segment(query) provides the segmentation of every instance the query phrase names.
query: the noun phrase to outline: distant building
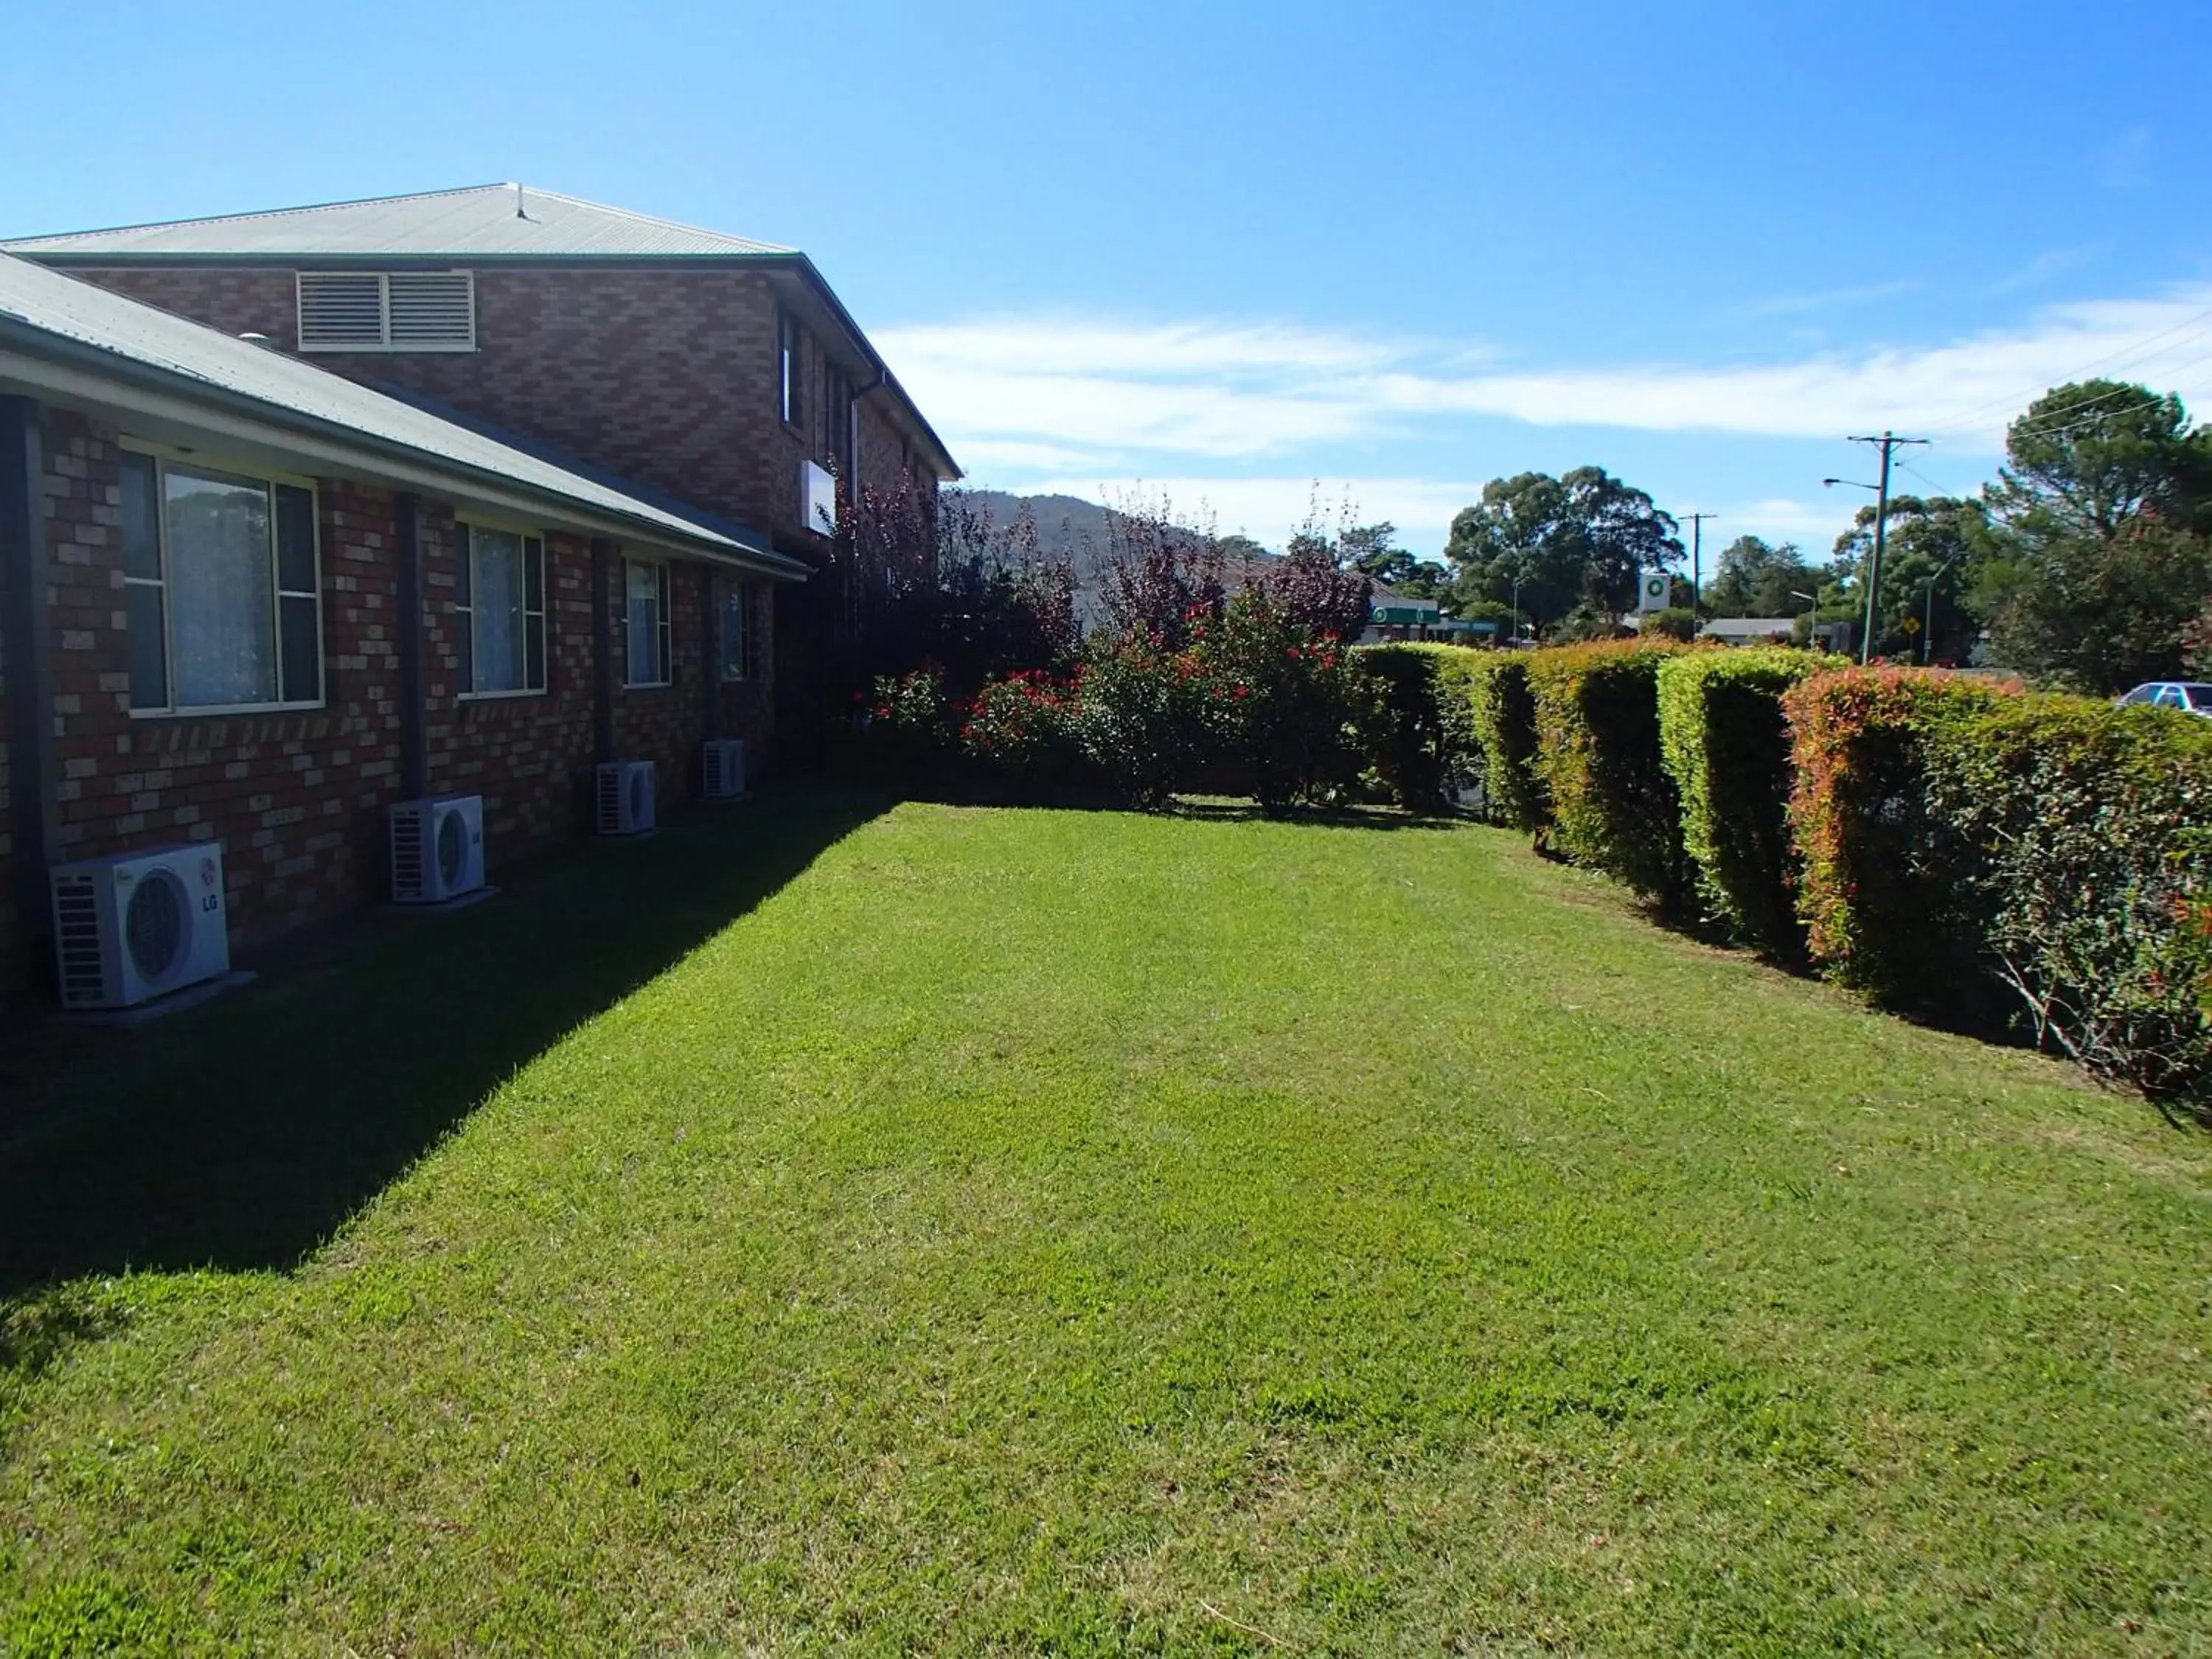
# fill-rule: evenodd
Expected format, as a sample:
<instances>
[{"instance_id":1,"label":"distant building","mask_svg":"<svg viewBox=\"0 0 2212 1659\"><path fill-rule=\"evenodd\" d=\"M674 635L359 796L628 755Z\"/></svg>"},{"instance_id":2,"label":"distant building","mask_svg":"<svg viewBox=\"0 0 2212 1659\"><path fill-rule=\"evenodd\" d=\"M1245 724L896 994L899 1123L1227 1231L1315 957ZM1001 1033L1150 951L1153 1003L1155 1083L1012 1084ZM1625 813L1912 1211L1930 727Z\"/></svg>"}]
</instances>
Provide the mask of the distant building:
<instances>
[{"instance_id":1,"label":"distant building","mask_svg":"<svg viewBox=\"0 0 2212 1659\"><path fill-rule=\"evenodd\" d=\"M1369 620L1357 643L1364 644L1429 641L1473 643L1484 641L1499 632L1498 623L1468 622L1443 616L1438 601L1400 592L1378 581L1371 584Z\"/></svg>"}]
</instances>

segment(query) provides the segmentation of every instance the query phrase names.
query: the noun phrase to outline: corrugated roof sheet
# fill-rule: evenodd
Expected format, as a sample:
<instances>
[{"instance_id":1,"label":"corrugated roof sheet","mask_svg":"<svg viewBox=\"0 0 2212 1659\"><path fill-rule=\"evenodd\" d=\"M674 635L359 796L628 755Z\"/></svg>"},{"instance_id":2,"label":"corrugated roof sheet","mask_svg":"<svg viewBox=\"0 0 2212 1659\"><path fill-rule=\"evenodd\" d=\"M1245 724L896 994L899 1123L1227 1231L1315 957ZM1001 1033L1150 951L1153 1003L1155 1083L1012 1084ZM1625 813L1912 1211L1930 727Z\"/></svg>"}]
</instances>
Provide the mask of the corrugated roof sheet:
<instances>
[{"instance_id":1,"label":"corrugated roof sheet","mask_svg":"<svg viewBox=\"0 0 2212 1659\"><path fill-rule=\"evenodd\" d=\"M697 544L802 574L805 567L763 547L750 544L624 489L582 474L399 399L287 356L23 260L0 253L0 343L22 327L210 388L264 404L280 415L303 416L411 452L426 460L483 474Z\"/></svg>"},{"instance_id":2,"label":"corrugated roof sheet","mask_svg":"<svg viewBox=\"0 0 2212 1659\"><path fill-rule=\"evenodd\" d=\"M258 254L287 258L466 257L593 257L729 256L791 254L788 247L713 232L521 185L497 185L232 216L34 237L0 242L0 251L47 255L180 256Z\"/></svg>"}]
</instances>

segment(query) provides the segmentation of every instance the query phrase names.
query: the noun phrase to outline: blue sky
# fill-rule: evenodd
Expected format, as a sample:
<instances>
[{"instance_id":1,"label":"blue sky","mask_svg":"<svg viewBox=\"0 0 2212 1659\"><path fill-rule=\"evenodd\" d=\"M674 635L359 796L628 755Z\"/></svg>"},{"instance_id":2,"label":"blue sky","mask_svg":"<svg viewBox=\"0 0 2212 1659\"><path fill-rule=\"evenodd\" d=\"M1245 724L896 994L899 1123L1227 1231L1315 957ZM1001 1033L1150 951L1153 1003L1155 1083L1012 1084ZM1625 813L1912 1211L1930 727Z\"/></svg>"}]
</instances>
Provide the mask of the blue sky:
<instances>
[{"instance_id":1,"label":"blue sky","mask_svg":"<svg viewBox=\"0 0 2212 1659\"><path fill-rule=\"evenodd\" d=\"M1756 532L1824 550L1857 501L1818 480L1869 465L1843 438L1886 423L1939 440L1911 457L1905 487L1968 489L1990 474L2003 420L2044 385L2099 368L2212 400L2211 7L2197 4L691 4L105 7L14 0L0 80L0 234L40 232L514 179L809 250L981 483L1099 495L1138 487L1273 541L1321 495L1400 524L1417 551L1437 550L1450 514L1494 475L1602 464L1675 509L1717 512L1709 537Z\"/></svg>"}]
</instances>

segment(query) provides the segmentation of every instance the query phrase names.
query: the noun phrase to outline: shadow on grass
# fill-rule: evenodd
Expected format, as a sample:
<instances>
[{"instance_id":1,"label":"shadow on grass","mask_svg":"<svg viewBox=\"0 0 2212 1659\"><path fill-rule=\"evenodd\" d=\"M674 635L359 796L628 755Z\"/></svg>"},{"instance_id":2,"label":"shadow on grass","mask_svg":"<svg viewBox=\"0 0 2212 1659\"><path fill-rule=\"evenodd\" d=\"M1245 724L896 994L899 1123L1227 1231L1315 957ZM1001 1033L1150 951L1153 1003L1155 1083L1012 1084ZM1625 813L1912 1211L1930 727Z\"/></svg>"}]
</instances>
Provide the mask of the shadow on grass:
<instances>
[{"instance_id":1,"label":"shadow on grass","mask_svg":"<svg viewBox=\"0 0 2212 1659\"><path fill-rule=\"evenodd\" d=\"M51 1282L134 1268L288 1269L471 1113L489 1091L539 1053L767 899L887 804L874 795L799 792L690 812L647 841L587 844L499 874L504 891L489 904L439 916L381 915L269 965L257 985L164 1024L72 1035L57 1054L46 1101L0 1147L0 1303Z\"/></svg>"}]
</instances>

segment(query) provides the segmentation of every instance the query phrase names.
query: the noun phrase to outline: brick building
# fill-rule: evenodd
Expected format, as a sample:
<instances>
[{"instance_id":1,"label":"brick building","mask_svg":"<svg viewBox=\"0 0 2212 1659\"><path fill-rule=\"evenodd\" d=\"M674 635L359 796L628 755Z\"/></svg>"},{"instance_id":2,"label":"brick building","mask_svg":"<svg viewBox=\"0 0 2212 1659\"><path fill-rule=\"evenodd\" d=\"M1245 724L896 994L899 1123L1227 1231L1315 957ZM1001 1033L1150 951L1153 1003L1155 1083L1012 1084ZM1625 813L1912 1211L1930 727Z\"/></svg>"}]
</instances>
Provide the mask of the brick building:
<instances>
[{"instance_id":1,"label":"brick building","mask_svg":"<svg viewBox=\"0 0 2212 1659\"><path fill-rule=\"evenodd\" d=\"M402 388L750 528L773 549L821 568L830 546L816 509L831 500L828 474L888 493L905 484L927 497L960 475L951 455L805 254L514 184L1 242L5 251L283 350L366 384ZM816 583L799 601L828 604L829 583Z\"/></svg>"},{"instance_id":2,"label":"brick building","mask_svg":"<svg viewBox=\"0 0 2212 1659\"><path fill-rule=\"evenodd\" d=\"M574 465L279 351L0 255L0 949L9 993L46 978L49 866L183 842L221 843L230 939L245 946L378 897L387 881L386 809L395 802L449 791L482 795L487 860L494 866L579 830L600 761L651 761L663 802L693 793L704 738L766 738L773 683L775 596L809 574L763 536L652 488Z\"/></svg>"},{"instance_id":3,"label":"brick building","mask_svg":"<svg viewBox=\"0 0 2212 1659\"><path fill-rule=\"evenodd\" d=\"M846 609L831 522L854 482L933 508L938 486L959 476L950 454L804 253L509 184L26 240L0 248L0 991L40 975L48 865L191 839L222 842L233 940L247 945L376 896L384 879L386 806L445 791L482 795L487 858L494 866L581 828L595 765L616 757L652 759L664 803L696 787L702 737L743 736L758 764L773 732L780 663L811 661ZM266 532L251 628L225 617L193 560L230 544L194 514L250 518Z\"/></svg>"}]
</instances>

